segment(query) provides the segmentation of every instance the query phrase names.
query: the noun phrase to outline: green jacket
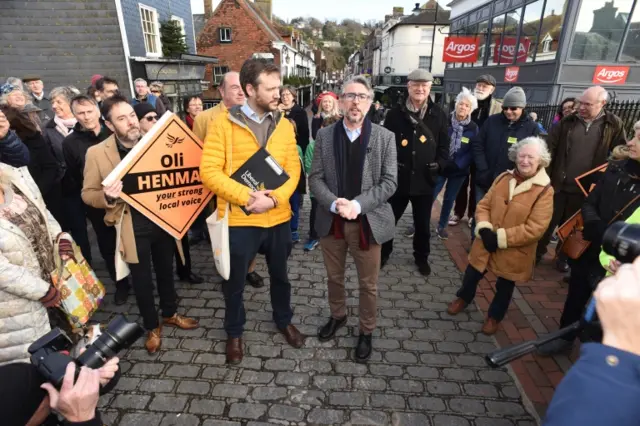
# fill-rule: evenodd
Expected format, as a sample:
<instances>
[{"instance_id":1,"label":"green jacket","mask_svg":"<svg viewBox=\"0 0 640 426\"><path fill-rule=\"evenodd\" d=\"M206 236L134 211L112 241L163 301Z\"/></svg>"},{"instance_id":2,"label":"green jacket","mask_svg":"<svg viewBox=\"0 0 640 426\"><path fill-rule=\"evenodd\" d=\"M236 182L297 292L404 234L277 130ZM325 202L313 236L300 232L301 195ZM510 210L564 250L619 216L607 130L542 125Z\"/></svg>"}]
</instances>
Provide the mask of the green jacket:
<instances>
[{"instance_id":1,"label":"green jacket","mask_svg":"<svg viewBox=\"0 0 640 426\"><path fill-rule=\"evenodd\" d=\"M311 138L307 147L304 155L303 164L304 170L307 176L309 175L311 170L314 152L315 146L315 141ZM298 146L299 151L302 159L302 149ZM313 194L309 191L309 195L312 199Z\"/></svg>"},{"instance_id":2,"label":"green jacket","mask_svg":"<svg viewBox=\"0 0 640 426\"><path fill-rule=\"evenodd\" d=\"M608 268L611 260L615 260L615 257L606 253L603 249L601 252L599 258L601 264L604 269L607 270L607 276L611 275ZM625 220L625 223L634 224L640 224L640 208L637 208L632 215Z\"/></svg>"}]
</instances>

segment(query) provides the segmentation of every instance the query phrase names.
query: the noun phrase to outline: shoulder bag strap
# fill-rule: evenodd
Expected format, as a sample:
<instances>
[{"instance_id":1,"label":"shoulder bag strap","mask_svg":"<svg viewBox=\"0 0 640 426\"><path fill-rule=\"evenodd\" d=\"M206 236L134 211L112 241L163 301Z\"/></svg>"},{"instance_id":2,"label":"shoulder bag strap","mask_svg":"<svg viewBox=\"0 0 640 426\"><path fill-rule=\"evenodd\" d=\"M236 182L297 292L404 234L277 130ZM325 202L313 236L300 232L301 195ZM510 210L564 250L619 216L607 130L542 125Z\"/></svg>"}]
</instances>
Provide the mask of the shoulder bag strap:
<instances>
[{"instance_id":1,"label":"shoulder bag strap","mask_svg":"<svg viewBox=\"0 0 640 426\"><path fill-rule=\"evenodd\" d=\"M621 216L624 211L633 204L639 199L640 199L640 195L638 195L635 197L620 210L608 223L608 225L612 224L617 218Z\"/></svg>"}]
</instances>

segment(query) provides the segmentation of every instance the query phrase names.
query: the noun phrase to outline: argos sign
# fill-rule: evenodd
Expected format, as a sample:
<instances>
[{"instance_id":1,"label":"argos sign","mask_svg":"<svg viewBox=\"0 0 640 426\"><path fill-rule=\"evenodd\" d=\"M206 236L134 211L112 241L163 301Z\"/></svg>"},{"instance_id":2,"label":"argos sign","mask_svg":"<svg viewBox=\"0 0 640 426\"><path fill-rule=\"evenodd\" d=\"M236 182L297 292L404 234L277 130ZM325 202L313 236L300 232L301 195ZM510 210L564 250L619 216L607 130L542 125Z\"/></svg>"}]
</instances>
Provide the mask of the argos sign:
<instances>
[{"instance_id":1,"label":"argos sign","mask_svg":"<svg viewBox=\"0 0 640 426\"><path fill-rule=\"evenodd\" d=\"M599 84L620 85L625 83L630 69L628 66L597 66L594 73L592 83Z\"/></svg>"},{"instance_id":2,"label":"argos sign","mask_svg":"<svg viewBox=\"0 0 640 426\"><path fill-rule=\"evenodd\" d=\"M507 82L512 83L517 82L518 77L519 73L519 68L520 67L516 66L505 67L505 72L504 81Z\"/></svg>"},{"instance_id":3,"label":"argos sign","mask_svg":"<svg viewBox=\"0 0 640 426\"><path fill-rule=\"evenodd\" d=\"M493 58L494 63L507 64L513 63L514 55L516 55L516 45L517 43L517 58L516 62L526 62L531 42L528 38L521 38L519 43L516 42L516 37L504 37L501 46L498 41L494 47Z\"/></svg>"},{"instance_id":4,"label":"argos sign","mask_svg":"<svg viewBox=\"0 0 640 426\"><path fill-rule=\"evenodd\" d=\"M451 36L445 38L443 56L443 62L454 63L472 63L477 60L478 50L478 38L473 36L469 37L462 36Z\"/></svg>"}]
</instances>

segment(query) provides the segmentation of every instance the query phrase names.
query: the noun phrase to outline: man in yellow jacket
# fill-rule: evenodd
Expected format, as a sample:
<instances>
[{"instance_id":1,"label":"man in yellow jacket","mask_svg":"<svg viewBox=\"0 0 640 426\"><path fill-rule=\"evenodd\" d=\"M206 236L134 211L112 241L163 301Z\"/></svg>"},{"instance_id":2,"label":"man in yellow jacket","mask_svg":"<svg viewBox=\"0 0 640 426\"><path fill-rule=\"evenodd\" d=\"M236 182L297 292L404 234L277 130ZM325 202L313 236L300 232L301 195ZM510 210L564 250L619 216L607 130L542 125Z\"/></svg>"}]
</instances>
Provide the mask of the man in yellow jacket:
<instances>
[{"instance_id":1,"label":"man in yellow jacket","mask_svg":"<svg viewBox=\"0 0 640 426\"><path fill-rule=\"evenodd\" d=\"M224 326L228 336L226 346L226 361L231 364L240 363L243 357L242 338L245 316L243 293L248 267L258 252L265 254L268 263L270 278L270 292L274 322L292 347L301 348L305 339L291 322L293 314L290 302L291 288L287 272L287 263L292 247L292 241L289 221L292 215L289 200L298 185L301 169L293 126L277 109L279 99L280 73L277 65L258 59L250 59L244 63L240 72L240 82L247 99L244 105L230 108L227 113L218 115L207 129L200 169L201 178L204 185L217 195L219 212L222 217L229 202L229 242L231 265L230 277L222 286L225 302L225 313ZM235 181L229 177L262 147L264 147L289 176L288 180L276 190L252 192L250 188ZM239 206L245 207L251 214L246 214Z\"/></svg>"},{"instance_id":2,"label":"man in yellow jacket","mask_svg":"<svg viewBox=\"0 0 640 426\"><path fill-rule=\"evenodd\" d=\"M216 117L221 114L226 114L230 108L244 104L246 99L241 86L238 72L231 71L224 74L221 81L218 89L223 100L214 107L200 113L195 120L193 130L196 135L201 141L205 141L209 124L213 122ZM246 280L249 284L255 288L260 288L264 286L264 279L255 271L256 263L255 257L249 267Z\"/></svg>"}]
</instances>

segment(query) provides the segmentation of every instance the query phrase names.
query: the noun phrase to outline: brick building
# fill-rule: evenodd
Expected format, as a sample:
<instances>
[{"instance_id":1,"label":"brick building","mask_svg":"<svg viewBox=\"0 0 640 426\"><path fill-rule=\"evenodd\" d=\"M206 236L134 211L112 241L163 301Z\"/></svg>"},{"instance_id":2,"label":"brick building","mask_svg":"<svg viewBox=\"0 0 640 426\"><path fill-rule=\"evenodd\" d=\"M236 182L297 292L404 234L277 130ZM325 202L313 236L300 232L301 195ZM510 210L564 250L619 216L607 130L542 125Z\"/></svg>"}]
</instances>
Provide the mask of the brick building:
<instances>
[{"instance_id":1,"label":"brick building","mask_svg":"<svg viewBox=\"0 0 640 426\"><path fill-rule=\"evenodd\" d=\"M311 49L302 39L298 32L284 32L271 21L271 0L222 0L214 11L212 7L212 0L204 0L205 19L197 15L193 19L199 22L204 21L202 29L196 36L198 54L217 57L219 64L207 66L205 80L212 83L211 89L204 93L205 99L219 99L217 87L224 73L231 71L239 71L244 61L256 57L270 60L280 66L283 77L295 76L316 78L315 64ZM300 92L298 102L304 104L313 93L310 86Z\"/></svg>"},{"instance_id":2,"label":"brick building","mask_svg":"<svg viewBox=\"0 0 640 426\"><path fill-rule=\"evenodd\" d=\"M11 29L0 34L0 83L10 76L21 77L26 74L36 73L41 75L46 90L62 85L73 85L81 89L89 86L91 76L95 74L107 75L118 80L122 92L128 96L132 95L133 89L132 82L137 78L164 81L167 93L177 106L181 97L187 94L202 92L201 82L204 76L204 63L213 59L197 57L194 30L190 0L90 0L49 0L45 2L2 0L0 4L0 26ZM190 55L181 59L163 57L160 30L161 23L170 20L178 21L182 29Z\"/></svg>"}]
</instances>

